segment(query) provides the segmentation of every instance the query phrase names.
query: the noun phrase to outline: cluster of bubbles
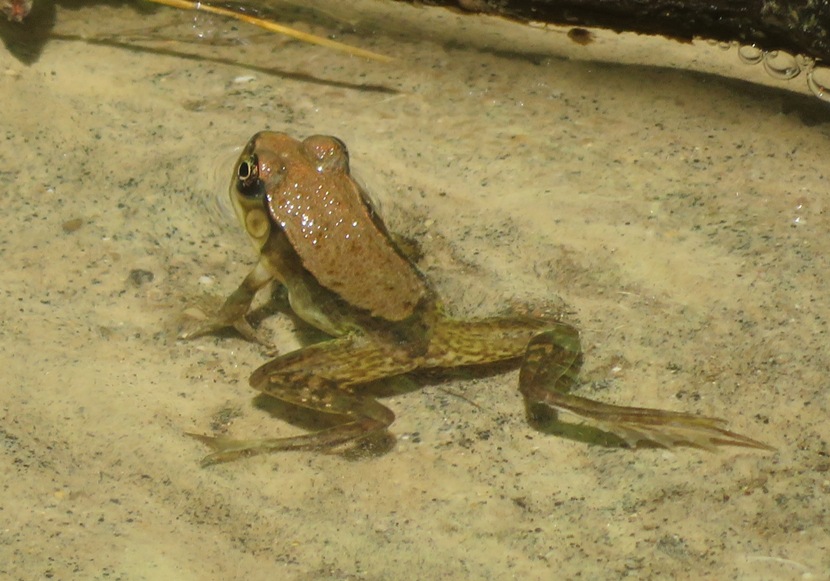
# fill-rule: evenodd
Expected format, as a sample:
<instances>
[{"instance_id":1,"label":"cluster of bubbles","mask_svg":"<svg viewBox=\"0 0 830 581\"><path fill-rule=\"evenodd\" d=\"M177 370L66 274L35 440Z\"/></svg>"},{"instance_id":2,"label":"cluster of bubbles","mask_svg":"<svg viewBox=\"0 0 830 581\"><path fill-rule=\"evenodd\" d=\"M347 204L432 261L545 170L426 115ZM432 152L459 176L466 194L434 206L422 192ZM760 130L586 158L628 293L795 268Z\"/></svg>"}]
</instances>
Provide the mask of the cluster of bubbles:
<instances>
[{"instance_id":1,"label":"cluster of bubbles","mask_svg":"<svg viewBox=\"0 0 830 581\"><path fill-rule=\"evenodd\" d=\"M788 53L776 50L768 51L759 48L755 45L740 45L736 43L717 43L722 49L730 49L734 46L738 45L738 55L741 61L750 65L762 64L764 69L771 77L781 80L790 80L804 72L808 87L813 94L823 101L830 102L830 67L818 64L812 58L802 55L793 56Z\"/></svg>"}]
</instances>

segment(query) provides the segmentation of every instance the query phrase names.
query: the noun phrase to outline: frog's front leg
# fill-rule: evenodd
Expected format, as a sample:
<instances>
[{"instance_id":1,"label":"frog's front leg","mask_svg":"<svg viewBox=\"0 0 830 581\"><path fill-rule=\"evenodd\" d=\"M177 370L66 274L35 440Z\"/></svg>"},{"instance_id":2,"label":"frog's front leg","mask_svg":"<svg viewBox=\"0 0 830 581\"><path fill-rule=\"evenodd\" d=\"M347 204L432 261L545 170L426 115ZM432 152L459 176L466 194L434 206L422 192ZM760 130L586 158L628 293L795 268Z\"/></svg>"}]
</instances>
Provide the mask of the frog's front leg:
<instances>
[{"instance_id":1,"label":"frog's front leg","mask_svg":"<svg viewBox=\"0 0 830 581\"><path fill-rule=\"evenodd\" d=\"M571 413L597 428L620 437L630 446L634 447L639 441L647 441L669 448L679 444L690 445L708 449L723 445L740 446L771 450L767 445L723 428L726 422L717 418L646 408L619 406L594 401L567 393L575 382L581 362L581 349L578 332L569 325L559 324L533 337L526 349L520 373L520 389L527 404L544 404L556 410Z\"/></svg>"},{"instance_id":2,"label":"frog's front leg","mask_svg":"<svg viewBox=\"0 0 830 581\"><path fill-rule=\"evenodd\" d=\"M273 275L263 259L257 265L245 278L239 286L226 300L218 313L192 330L187 330L180 334L179 338L187 340L219 331L232 326L247 340L265 345L266 343L260 338L245 317L257 292L274 279Z\"/></svg>"},{"instance_id":3,"label":"frog's front leg","mask_svg":"<svg viewBox=\"0 0 830 581\"><path fill-rule=\"evenodd\" d=\"M319 412L343 417L345 421L333 427L308 434L292 437L244 440L236 440L189 434L216 450L201 461L203 466L267 452L291 450L320 450L359 440L387 428L395 419L394 413L370 396L355 392L353 386L411 371L418 366L411 359L360 336L346 336L305 347L277 358L259 368L249 379L253 387L276 399Z\"/></svg>"}]
</instances>

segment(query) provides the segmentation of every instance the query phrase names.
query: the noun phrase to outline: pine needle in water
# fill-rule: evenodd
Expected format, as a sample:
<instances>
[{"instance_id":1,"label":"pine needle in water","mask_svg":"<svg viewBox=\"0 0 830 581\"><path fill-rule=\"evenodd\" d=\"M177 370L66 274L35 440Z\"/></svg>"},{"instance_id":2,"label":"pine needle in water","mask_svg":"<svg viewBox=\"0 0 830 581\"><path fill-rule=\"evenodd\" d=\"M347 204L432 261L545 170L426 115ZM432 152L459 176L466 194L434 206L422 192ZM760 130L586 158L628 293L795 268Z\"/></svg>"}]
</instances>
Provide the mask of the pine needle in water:
<instances>
[{"instance_id":1,"label":"pine needle in water","mask_svg":"<svg viewBox=\"0 0 830 581\"><path fill-rule=\"evenodd\" d=\"M258 27L294 38L301 41L326 47L352 55L382 62L390 62L394 59L390 57L348 45L298 30L267 20L239 13L226 9L212 6L198 2L193 2L185 0L147 0L155 3L186 10L198 10L239 20Z\"/></svg>"}]
</instances>

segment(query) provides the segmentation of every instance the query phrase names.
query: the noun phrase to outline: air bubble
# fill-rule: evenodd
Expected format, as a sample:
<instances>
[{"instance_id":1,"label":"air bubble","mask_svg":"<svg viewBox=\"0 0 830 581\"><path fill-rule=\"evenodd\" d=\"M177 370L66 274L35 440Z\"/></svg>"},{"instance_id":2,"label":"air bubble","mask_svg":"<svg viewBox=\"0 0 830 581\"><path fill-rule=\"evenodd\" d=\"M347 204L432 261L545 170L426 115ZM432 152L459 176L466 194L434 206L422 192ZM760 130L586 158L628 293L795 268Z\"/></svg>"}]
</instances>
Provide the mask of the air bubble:
<instances>
[{"instance_id":1,"label":"air bubble","mask_svg":"<svg viewBox=\"0 0 830 581\"><path fill-rule=\"evenodd\" d=\"M757 64L763 60L765 53L755 45L744 45L739 47L738 51L738 55L741 61L746 64L753 65Z\"/></svg>"},{"instance_id":2,"label":"air bubble","mask_svg":"<svg viewBox=\"0 0 830 581\"><path fill-rule=\"evenodd\" d=\"M744 64L753 65L763 61L764 68L771 77L781 80L791 80L803 72L806 78L808 86L813 95L826 102L830 102L830 66L817 66L815 59L805 55L793 55L780 51L766 51L753 44L738 46L738 56Z\"/></svg>"},{"instance_id":3,"label":"air bubble","mask_svg":"<svg viewBox=\"0 0 830 581\"><path fill-rule=\"evenodd\" d=\"M787 53L778 51L771 51L764 54L763 62L765 69L770 76L780 80L789 80L801 73L801 69L796 59L791 55Z\"/></svg>"},{"instance_id":4,"label":"air bubble","mask_svg":"<svg viewBox=\"0 0 830 581\"><path fill-rule=\"evenodd\" d=\"M830 102L830 67L822 66L817 66L808 71L807 78L807 83L809 88L814 95L823 101Z\"/></svg>"}]
</instances>

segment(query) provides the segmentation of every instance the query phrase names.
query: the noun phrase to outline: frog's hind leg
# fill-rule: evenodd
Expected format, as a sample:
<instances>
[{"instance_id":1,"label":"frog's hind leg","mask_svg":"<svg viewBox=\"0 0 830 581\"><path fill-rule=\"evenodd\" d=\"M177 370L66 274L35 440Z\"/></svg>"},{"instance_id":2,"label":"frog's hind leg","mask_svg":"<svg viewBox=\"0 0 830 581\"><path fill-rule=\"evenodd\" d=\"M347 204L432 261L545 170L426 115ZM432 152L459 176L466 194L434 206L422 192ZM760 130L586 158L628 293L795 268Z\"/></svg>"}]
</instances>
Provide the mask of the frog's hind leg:
<instances>
[{"instance_id":1,"label":"frog's hind leg","mask_svg":"<svg viewBox=\"0 0 830 581\"><path fill-rule=\"evenodd\" d=\"M709 449L724 445L740 446L771 450L767 445L723 428L725 421L721 419L655 409L611 405L576 396L568 393L575 382L582 359L578 332L568 325L559 325L537 335L528 343L520 373L520 389L528 405L544 404L558 411L565 411L578 417L590 425L620 437L630 446L635 447L640 440L650 442L669 448L678 445L688 445Z\"/></svg>"},{"instance_id":2,"label":"frog's hind leg","mask_svg":"<svg viewBox=\"0 0 830 581\"><path fill-rule=\"evenodd\" d=\"M238 440L194 434L190 435L213 448L214 452L202 460L204 466L262 453L291 450L319 450L358 440L385 429L395 420L394 413L369 395L353 392L352 386L410 371L415 365L373 343L356 338L345 337L312 345L282 356L262 366L252 375L250 382L253 387L279 400L319 412L344 417L343 423L313 433L292 437Z\"/></svg>"}]
</instances>

